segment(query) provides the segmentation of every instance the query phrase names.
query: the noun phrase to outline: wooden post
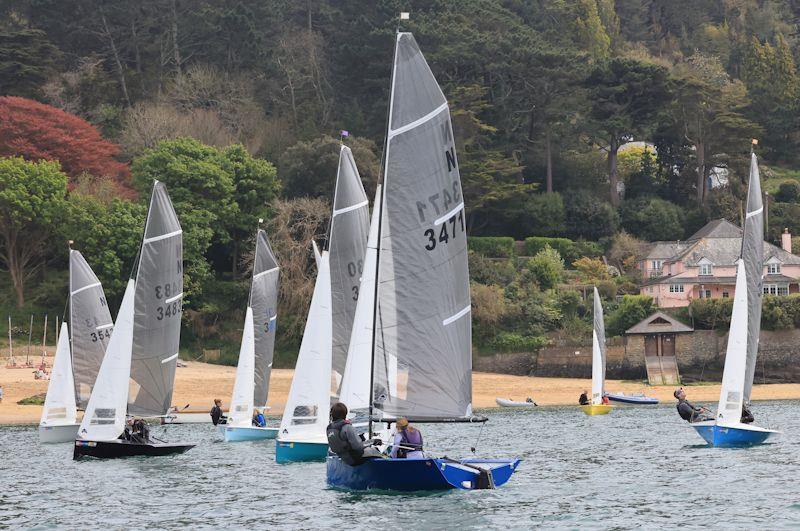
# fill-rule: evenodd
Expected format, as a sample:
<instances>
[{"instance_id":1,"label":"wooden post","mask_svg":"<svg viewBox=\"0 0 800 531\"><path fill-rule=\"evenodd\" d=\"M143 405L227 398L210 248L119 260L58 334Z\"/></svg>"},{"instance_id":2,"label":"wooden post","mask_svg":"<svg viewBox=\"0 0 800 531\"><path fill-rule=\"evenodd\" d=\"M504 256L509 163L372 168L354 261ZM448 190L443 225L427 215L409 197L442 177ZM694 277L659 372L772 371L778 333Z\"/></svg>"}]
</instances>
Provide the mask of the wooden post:
<instances>
[{"instance_id":1,"label":"wooden post","mask_svg":"<svg viewBox=\"0 0 800 531\"><path fill-rule=\"evenodd\" d=\"M11 329L12 325L11 317L9 314L8 319L8 331L9 345L10 353L9 357L10 359L10 363L13 363L13 350L12 333Z\"/></svg>"},{"instance_id":2,"label":"wooden post","mask_svg":"<svg viewBox=\"0 0 800 531\"><path fill-rule=\"evenodd\" d=\"M44 323L43 333L42 348L42 358L41 363L43 364L45 360L46 352L46 338L47 326L48 316L49 315L45 314Z\"/></svg>"}]
</instances>

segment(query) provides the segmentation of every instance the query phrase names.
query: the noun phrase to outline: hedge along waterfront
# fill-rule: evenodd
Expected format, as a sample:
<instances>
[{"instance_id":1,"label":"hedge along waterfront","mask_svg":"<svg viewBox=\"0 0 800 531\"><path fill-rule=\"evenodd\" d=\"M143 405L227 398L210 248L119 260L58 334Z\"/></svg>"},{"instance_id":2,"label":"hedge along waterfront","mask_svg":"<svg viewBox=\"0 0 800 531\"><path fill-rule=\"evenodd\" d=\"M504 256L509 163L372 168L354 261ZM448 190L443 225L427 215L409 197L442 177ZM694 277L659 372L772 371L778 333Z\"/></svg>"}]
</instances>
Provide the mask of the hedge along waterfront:
<instances>
[{"instance_id":1,"label":"hedge along waterfront","mask_svg":"<svg viewBox=\"0 0 800 531\"><path fill-rule=\"evenodd\" d=\"M534 256L547 245L560 253L566 263L569 264L582 257L598 257L602 255L603 251L601 246L595 242L583 241L575 241L565 238L559 238L534 236L526 238L524 247L526 256Z\"/></svg>"}]
</instances>

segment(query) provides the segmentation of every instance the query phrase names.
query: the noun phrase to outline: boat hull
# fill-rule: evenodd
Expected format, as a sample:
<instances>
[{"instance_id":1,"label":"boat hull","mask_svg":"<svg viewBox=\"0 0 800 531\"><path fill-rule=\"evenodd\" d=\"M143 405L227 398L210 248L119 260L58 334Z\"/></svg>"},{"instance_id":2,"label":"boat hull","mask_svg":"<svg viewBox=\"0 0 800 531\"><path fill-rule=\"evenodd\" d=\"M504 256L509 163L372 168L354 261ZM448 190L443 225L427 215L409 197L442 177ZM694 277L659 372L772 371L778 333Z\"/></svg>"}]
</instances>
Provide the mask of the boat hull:
<instances>
[{"instance_id":1,"label":"boat hull","mask_svg":"<svg viewBox=\"0 0 800 531\"><path fill-rule=\"evenodd\" d=\"M39 427L39 437L40 443L63 443L75 441L80 424L68 424L64 425L47 426L41 425Z\"/></svg>"},{"instance_id":2,"label":"boat hull","mask_svg":"<svg viewBox=\"0 0 800 531\"><path fill-rule=\"evenodd\" d=\"M716 447L744 447L758 445L763 443L770 437L781 432L750 425L742 424L735 426L723 426L717 425L715 421L693 423L692 426L708 445Z\"/></svg>"},{"instance_id":3,"label":"boat hull","mask_svg":"<svg viewBox=\"0 0 800 531\"><path fill-rule=\"evenodd\" d=\"M583 412L587 415L593 416L598 415L605 415L610 413L613 408L610 404L595 404L593 405L585 405L579 406Z\"/></svg>"},{"instance_id":4,"label":"boat hull","mask_svg":"<svg viewBox=\"0 0 800 531\"><path fill-rule=\"evenodd\" d=\"M224 425L220 425L219 429L226 442L256 441L259 440L276 439L278 432L278 428L258 427L237 427Z\"/></svg>"},{"instance_id":5,"label":"boat hull","mask_svg":"<svg viewBox=\"0 0 800 531\"><path fill-rule=\"evenodd\" d=\"M500 398L496 398L495 400L497 404L501 407L522 408L533 408L537 407L537 404L532 402L521 402L504 399Z\"/></svg>"},{"instance_id":6,"label":"boat hull","mask_svg":"<svg viewBox=\"0 0 800 531\"><path fill-rule=\"evenodd\" d=\"M286 441L278 440L276 444L276 463L282 463L312 461L324 461L327 455L328 447L328 443L310 442Z\"/></svg>"},{"instance_id":7,"label":"boat hull","mask_svg":"<svg viewBox=\"0 0 800 531\"><path fill-rule=\"evenodd\" d=\"M168 443L157 443L143 444L119 440L109 441L91 441L75 440L73 459L77 460L85 457L90 457L106 459L139 456L164 456L174 454L184 453L196 445L190 444Z\"/></svg>"},{"instance_id":8,"label":"boat hull","mask_svg":"<svg viewBox=\"0 0 800 531\"><path fill-rule=\"evenodd\" d=\"M470 490L499 487L507 482L520 463L520 459L466 459L459 461L447 459L420 458L416 459L371 459L359 466L354 467L346 464L337 456L327 456L327 482L331 487L356 490L423 491L457 489ZM483 473L475 468L490 470L490 474Z\"/></svg>"},{"instance_id":9,"label":"boat hull","mask_svg":"<svg viewBox=\"0 0 800 531\"><path fill-rule=\"evenodd\" d=\"M655 398L643 396L618 395L612 394L607 394L609 401L629 405L655 405L659 404L659 400Z\"/></svg>"}]
</instances>

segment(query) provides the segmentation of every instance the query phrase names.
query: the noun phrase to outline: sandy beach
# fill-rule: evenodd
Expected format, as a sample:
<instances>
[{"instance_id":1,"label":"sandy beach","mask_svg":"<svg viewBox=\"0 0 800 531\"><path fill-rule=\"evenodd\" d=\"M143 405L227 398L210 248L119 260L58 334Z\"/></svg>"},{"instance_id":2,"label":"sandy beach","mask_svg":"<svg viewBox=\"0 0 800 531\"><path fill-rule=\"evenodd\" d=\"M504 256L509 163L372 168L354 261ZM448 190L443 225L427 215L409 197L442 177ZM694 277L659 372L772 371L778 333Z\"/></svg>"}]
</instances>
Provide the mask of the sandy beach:
<instances>
[{"instance_id":1,"label":"sandy beach","mask_svg":"<svg viewBox=\"0 0 800 531\"><path fill-rule=\"evenodd\" d=\"M495 397L523 400L530 395L542 406L575 404L581 391L591 385L589 379L528 377L477 372L473 373L473 403L475 408L496 408ZM214 398L221 398L226 407L230 398L235 376L235 368L196 362L185 362L186 366L177 368L173 404L181 408L189 404L188 411L204 412L209 410ZM16 401L47 391L47 381L34 379L33 369L8 369L4 363L0 370L0 384L5 392L0 407L0 424L37 424L41 414L41 405L18 405ZM282 414L293 373L290 369L275 369L272 373L270 395L271 415ZM630 393L644 391L649 396L658 397L663 403L672 403L673 386L650 387L637 383L609 379L606 386L609 391ZM800 399L800 384L755 385L753 394L754 400ZM719 395L719 385L707 385L687 386L689 399L698 402L715 402ZM48 365L52 363L52 358L47 358Z\"/></svg>"}]
</instances>

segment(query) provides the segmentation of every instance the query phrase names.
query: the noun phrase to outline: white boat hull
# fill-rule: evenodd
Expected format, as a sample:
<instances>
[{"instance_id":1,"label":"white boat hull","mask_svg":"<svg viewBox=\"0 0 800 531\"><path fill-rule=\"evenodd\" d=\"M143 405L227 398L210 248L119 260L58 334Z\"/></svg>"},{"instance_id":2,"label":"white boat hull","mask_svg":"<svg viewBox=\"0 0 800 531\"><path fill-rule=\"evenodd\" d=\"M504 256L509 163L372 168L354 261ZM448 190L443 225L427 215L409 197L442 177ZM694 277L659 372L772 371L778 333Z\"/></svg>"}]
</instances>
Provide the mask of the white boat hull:
<instances>
[{"instance_id":1,"label":"white boat hull","mask_svg":"<svg viewBox=\"0 0 800 531\"><path fill-rule=\"evenodd\" d=\"M56 443L73 442L76 440L77 434L80 424L69 424L65 425L59 425L49 426L39 425L39 437L40 443Z\"/></svg>"},{"instance_id":2,"label":"white boat hull","mask_svg":"<svg viewBox=\"0 0 800 531\"><path fill-rule=\"evenodd\" d=\"M219 428L226 442L251 441L271 439L276 439L278 432L278 428L260 427L237 427L224 425L220 425Z\"/></svg>"},{"instance_id":3,"label":"white boat hull","mask_svg":"<svg viewBox=\"0 0 800 531\"><path fill-rule=\"evenodd\" d=\"M537 407L537 404L534 402L523 402L515 401L507 399L500 398L496 398L496 403L501 407L524 408L530 408Z\"/></svg>"}]
</instances>

